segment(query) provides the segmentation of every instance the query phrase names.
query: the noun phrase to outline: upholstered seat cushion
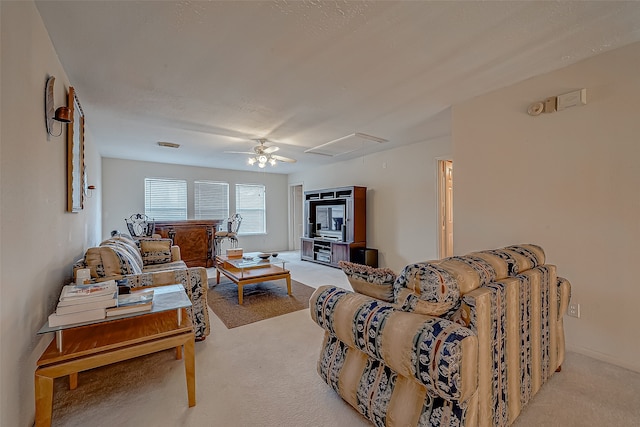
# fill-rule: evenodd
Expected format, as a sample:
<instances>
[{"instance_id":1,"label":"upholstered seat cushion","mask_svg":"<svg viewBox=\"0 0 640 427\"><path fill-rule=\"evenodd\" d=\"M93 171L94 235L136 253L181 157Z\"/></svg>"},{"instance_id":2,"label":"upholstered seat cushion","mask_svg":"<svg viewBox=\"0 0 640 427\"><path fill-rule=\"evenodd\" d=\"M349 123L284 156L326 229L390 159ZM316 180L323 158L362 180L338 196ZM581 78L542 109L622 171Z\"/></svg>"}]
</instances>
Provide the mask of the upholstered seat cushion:
<instances>
[{"instance_id":1,"label":"upholstered seat cushion","mask_svg":"<svg viewBox=\"0 0 640 427\"><path fill-rule=\"evenodd\" d=\"M142 271L146 273L148 272L152 272L170 270L176 270L188 268L185 262L181 260L160 264L148 264L143 267Z\"/></svg>"},{"instance_id":2,"label":"upholstered seat cushion","mask_svg":"<svg viewBox=\"0 0 640 427\"><path fill-rule=\"evenodd\" d=\"M354 291L383 301L390 302L394 302L393 291L393 284L396 278L396 273L387 268L375 268L365 265L344 261L340 261L339 265L347 277Z\"/></svg>"}]
</instances>

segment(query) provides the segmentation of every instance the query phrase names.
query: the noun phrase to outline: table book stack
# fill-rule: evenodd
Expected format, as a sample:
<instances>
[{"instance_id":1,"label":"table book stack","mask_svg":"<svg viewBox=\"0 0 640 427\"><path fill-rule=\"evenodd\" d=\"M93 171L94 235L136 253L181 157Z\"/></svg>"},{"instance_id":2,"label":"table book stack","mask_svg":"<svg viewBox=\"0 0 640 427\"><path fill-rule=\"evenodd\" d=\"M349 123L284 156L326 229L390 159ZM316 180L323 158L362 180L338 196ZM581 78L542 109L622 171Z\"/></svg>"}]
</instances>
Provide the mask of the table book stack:
<instances>
[{"instance_id":1,"label":"table book stack","mask_svg":"<svg viewBox=\"0 0 640 427\"><path fill-rule=\"evenodd\" d=\"M48 319L50 327L100 320L106 318L106 309L109 307L115 307L118 303L118 290L115 281L111 280L99 283L82 285L67 285L63 287L56 310Z\"/></svg>"},{"instance_id":2,"label":"table book stack","mask_svg":"<svg viewBox=\"0 0 640 427\"><path fill-rule=\"evenodd\" d=\"M126 294L118 295L118 288L114 280L99 283L82 285L68 285L64 286L60 296L56 311L48 317L49 327L63 326L72 324L96 321L110 317L139 312L150 311L152 307L154 291L153 289L144 289L132 291Z\"/></svg>"},{"instance_id":3,"label":"table book stack","mask_svg":"<svg viewBox=\"0 0 640 427\"><path fill-rule=\"evenodd\" d=\"M152 307L154 293L153 289L142 289L138 290L133 290L129 293L119 295L117 299L117 307L106 308L106 316L109 317L138 312L150 311Z\"/></svg>"}]
</instances>

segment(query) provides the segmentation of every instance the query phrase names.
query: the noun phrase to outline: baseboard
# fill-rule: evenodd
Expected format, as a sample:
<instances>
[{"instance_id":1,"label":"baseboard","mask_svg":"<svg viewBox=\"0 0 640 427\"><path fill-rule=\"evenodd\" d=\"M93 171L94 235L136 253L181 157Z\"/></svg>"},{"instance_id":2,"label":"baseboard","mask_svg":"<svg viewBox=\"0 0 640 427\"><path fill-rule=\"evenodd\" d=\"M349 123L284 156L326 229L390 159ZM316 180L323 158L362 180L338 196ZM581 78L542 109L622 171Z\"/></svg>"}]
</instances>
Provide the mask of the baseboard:
<instances>
[{"instance_id":1,"label":"baseboard","mask_svg":"<svg viewBox=\"0 0 640 427\"><path fill-rule=\"evenodd\" d=\"M640 373L640 364L635 364L626 362L616 358L608 354L606 354L590 349L579 346L567 345L565 350L570 351L586 356L630 370L635 372Z\"/></svg>"}]
</instances>

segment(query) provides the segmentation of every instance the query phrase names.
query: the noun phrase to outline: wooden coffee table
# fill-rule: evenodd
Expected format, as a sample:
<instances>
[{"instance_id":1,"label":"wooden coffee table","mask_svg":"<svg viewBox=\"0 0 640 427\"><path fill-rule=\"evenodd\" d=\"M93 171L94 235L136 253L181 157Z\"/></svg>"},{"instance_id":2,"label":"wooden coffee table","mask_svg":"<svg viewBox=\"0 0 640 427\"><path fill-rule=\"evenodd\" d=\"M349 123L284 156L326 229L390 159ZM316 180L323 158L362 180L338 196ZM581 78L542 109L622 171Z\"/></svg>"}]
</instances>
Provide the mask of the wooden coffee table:
<instances>
[{"instance_id":1,"label":"wooden coffee table","mask_svg":"<svg viewBox=\"0 0 640 427\"><path fill-rule=\"evenodd\" d=\"M45 324L38 333L56 332L56 337L47 348L38 361L35 373L35 427L51 426L53 391L53 382L55 378L69 375L70 389L75 389L77 385L78 372L106 365L171 348L176 348L176 359L182 359L182 348L184 348L184 360L189 408L195 406L195 339L193 325L185 310L191 303L182 285L154 287L154 300L151 312L133 313L79 325L70 325L52 328Z\"/></svg>"},{"instance_id":2,"label":"wooden coffee table","mask_svg":"<svg viewBox=\"0 0 640 427\"><path fill-rule=\"evenodd\" d=\"M228 278L238 286L238 303L243 305L243 286L249 284L258 283L267 281L285 279L287 284L288 295L291 295L291 279L290 272L284 268L285 261L278 258L261 259L257 257L257 253L250 253L238 258L230 258L224 255L218 255L216 258L216 283L220 284L220 275L222 274ZM281 266L275 264L282 264L282 268Z\"/></svg>"}]
</instances>

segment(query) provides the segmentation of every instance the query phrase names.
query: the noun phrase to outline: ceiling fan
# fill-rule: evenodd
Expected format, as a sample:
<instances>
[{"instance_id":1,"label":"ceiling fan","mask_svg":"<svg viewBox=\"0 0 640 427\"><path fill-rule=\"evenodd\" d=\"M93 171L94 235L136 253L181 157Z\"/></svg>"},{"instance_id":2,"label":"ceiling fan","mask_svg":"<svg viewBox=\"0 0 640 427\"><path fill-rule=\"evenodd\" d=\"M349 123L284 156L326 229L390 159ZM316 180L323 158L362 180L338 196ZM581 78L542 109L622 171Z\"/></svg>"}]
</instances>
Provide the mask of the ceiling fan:
<instances>
[{"instance_id":1,"label":"ceiling fan","mask_svg":"<svg viewBox=\"0 0 640 427\"><path fill-rule=\"evenodd\" d=\"M248 164L252 165L257 163L259 168L264 168L268 162L272 166L276 165L277 161L293 163L297 160L290 158L273 154L280 149L276 146L265 146L265 142L269 142L265 139L255 139L260 144L252 148L254 152L246 151L248 152L229 151L225 151L225 153L236 154L247 154L251 156L248 160Z\"/></svg>"}]
</instances>

